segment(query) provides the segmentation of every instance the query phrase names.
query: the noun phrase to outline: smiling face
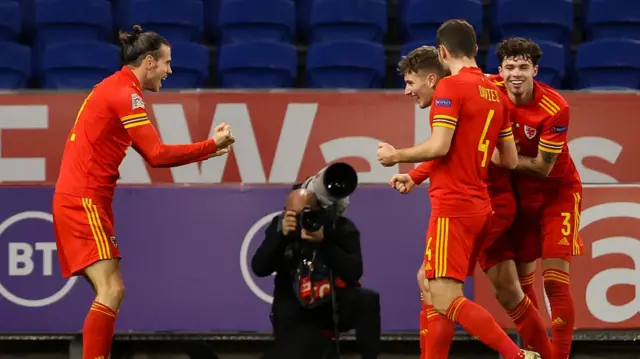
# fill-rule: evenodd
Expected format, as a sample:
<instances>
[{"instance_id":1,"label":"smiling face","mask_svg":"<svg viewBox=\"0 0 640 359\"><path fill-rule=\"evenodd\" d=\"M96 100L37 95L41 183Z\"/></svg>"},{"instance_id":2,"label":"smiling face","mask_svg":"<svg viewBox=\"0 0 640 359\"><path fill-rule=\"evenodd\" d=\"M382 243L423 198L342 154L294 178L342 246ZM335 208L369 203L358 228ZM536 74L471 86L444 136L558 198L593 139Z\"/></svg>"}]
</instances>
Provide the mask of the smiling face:
<instances>
[{"instance_id":1,"label":"smiling face","mask_svg":"<svg viewBox=\"0 0 640 359\"><path fill-rule=\"evenodd\" d=\"M145 63L147 70L146 78L143 85L144 89L150 91L155 92L159 91L162 86L162 82L172 73L171 66L171 48L168 46L163 44L159 50L159 55L157 59L155 59L150 55L145 59Z\"/></svg>"},{"instance_id":2,"label":"smiling face","mask_svg":"<svg viewBox=\"0 0 640 359\"><path fill-rule=\"evenodd\" d=\"M424 70L419 70L417 73L411 72L404 75L405 87L404 93L408 96L412 97L421 109L423 109L430 106L435 92L435 88L440 78L438 74Z\"/></svg>"},{"instance_id":3,"label":"smiling face","mask_svg":"<svg viewBox=\"0 0 640 359\"><path fill-rule=\"evenodd\" d=\"M499 68L499 72L504 81L506 87L509 92L517 96L521 96L533 90L534 82L534 78L538 72L538 66L533 64L530 58L526 58L523 56L518 56L514 57L508 57L503 60L501 65Z\"/></svg>"}]
</instances>

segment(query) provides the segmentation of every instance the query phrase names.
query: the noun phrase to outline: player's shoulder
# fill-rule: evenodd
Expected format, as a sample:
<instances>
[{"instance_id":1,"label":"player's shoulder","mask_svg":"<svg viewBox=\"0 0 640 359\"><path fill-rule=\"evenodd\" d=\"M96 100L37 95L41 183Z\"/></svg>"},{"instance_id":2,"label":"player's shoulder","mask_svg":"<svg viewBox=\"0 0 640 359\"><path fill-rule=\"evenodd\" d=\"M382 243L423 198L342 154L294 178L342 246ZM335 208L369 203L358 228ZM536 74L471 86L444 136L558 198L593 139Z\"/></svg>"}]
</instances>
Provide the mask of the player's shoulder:
<instances>
[{"instance_id":1,"label":"player's shoulder","mask_svg":"<svg viewBox=\"0 0 640 359\"><path fill-rule=\"evenodd\" d=\"M569 107L569 105L562 95L557 90L552 87L537 81L536 82L536 86L542 91L542 96L540 100L540 105L545 105L552 110L552 112L556 113L560 111Z\"/></svg>"}]
</instances>

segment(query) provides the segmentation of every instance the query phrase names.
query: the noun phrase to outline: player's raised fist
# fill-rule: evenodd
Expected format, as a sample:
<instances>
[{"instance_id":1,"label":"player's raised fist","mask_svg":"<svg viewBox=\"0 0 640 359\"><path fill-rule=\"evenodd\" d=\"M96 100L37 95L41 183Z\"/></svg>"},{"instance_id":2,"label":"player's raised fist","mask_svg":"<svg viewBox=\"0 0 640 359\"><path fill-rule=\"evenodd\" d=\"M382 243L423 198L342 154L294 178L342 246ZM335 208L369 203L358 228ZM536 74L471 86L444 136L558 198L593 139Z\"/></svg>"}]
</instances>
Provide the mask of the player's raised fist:
<instances>
[{"instance_id":1,"label":"player's raised fist","mask_svg":"<svg viewBox=\"0 0 640 359\"><path fill-rule=\"evenodd\" d=\"M409 193L416 185L415 183L409 175L410 174L395 174L388 183L400 193L403 194Z\"/></svg>"},{"instance_id":2,"label":"player's raised fist","mask_svg":"<svg viewBox=\"0 0 640 359\"><path fill-rule=\"evenodd\" d=\"M222 149L226 148L235 142L235 139L232 134L230 125L224 123L220 123L214 130L214 134L213 138L217 148Z\"/></svg>"},{"instance_id":3,"label":"player's raised fist","mask_svg":"<svg viewBox=\"0 0 640 359\"><path fill-rule=\"evenodd\" d=\"M395 158L396 149L390 144L383 142L378 143L377 158L380 164L386 167L394 166L397 162Z\"/></svg>"}]
</instances>

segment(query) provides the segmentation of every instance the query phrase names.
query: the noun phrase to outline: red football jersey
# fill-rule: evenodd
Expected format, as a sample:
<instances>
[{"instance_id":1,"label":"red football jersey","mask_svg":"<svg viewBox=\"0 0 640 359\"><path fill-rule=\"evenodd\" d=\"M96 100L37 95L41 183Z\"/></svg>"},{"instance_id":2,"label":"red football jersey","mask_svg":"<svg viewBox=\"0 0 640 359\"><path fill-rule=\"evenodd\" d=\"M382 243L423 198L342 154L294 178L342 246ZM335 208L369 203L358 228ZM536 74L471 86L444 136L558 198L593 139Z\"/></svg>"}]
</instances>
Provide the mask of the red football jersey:
<instances>
[{"instance_id":1,"label":"red football jersey","mask_svg":"<svg viewBox=\"0 0 640 359\"><path fill-rule=\"evenodd\" d=\"M157 132L148 118L139 82L131 70L126 66L96 85L80 107L74 126L66 142L55 192L91 198L95 201L110 202L119 176L119 167L125 156L129 146L133 146L152 167L170 167L203 160L216 151L216 145L212 139L198 143L182 145L167 145L162 143Z\"/></svg>"},{"instance_id":2,"label":"red football jersey","mask_svg":"<svg viewBox=\"0 0 640 359\"><path fill-rule=\"evenodd\" d=\"M476 216L491 212L491 206L486 183L487 172L496 143L500 138L507 139L513 136L504 101L497 86L483 74L479 68L463 68L458 74L442 79L437 86L431 107L430 119L432 128L440 126L450 128L455 130L449 154L434 160L432 167L430 192L433 215L442 217Z\"/></svg>"},{"instance_id":3,"label":"red football jersey","mask_svg":"<svg viewBox=\"0 0 640 359\"><path fill-rule=\"evenodd\" d=\"M534 99L529 104L522 106L514 106L511 102L511 120L513 124L515 137L519 153L524 156L535 158L539 151L549 152L559 155L550 173L546 179L539 178L520 172L516 173L517 180L555 187L562 184L577 184L581 182L579 174L571 157L567 143L567 139L570 116L569 106L562 96L553 88L544 84L534 81ZM491 76L505 94L507 90L499 76Z\"/></svg>"}]
</instances>

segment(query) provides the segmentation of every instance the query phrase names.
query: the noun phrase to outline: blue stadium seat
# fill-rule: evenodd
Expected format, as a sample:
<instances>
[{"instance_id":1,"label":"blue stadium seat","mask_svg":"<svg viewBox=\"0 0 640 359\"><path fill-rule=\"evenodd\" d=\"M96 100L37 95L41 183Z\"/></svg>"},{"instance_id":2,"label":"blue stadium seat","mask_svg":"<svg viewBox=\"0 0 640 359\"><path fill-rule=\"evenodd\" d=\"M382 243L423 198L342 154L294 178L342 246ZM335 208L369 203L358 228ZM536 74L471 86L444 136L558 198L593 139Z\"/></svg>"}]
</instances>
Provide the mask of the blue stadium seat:
<instances>
[{"instance_id":1,"label":"blue stadium seat","mask_svg":"<svg viewBox=\"0 0 640 359\"><path fill-rule=\"evenodd\" d=\"M177 42L171 44L172 48L172 74L163 82L163 88L184 89L203 87L205 81L208 76L209 68L209 51L206 47L198 43L193 43Z\"/></svg>"},{"instance_id":2,"label":"blue stadium seat","mask_svg":"<svg viewBox=\"0 0 640 359\"><path fill-rule=\"evenodd\" d=\"M10 41L8 42L16 41L18 36L21 32L21 12L19 2L9 1L4 2L0 1L0 41Z\"/></svg>"},{"instance_id":3,"label":"blue stadium seat","mask_svg":"<svg viewBox=\"0 0 640 359\"><path fill-rule=\"evenodd\" d=\"M7 42L0 42L0 66L0 88L5 89L18 89L26 87L31 73L31 52L30 48L19 44Z\"/></svg>"},{"instance_id":4,"label":"blue stadium seat","mask_svg":"<svg viewBox=\"0 0 640 359\"><path fill-rule=\"evenodd\" d=\"M481 0L409 0L404 19L402 19L403 34L406 42L420 41L421 40L430 43L435 43L435 38L438 27L444 22L450 19L463 19L470 23L475 29L478 36L482 31L483 8Z\"/></svg>"},{"instance_id":5,"label":"blue stadium seat","mask_svg":"<svg viewBox=\"0 0 640 359\"><path fill-rule=\"evenodd\" d=\"M297 32L305 41L309 39L309 33L310 27L309 23L312 6L316 0L295 0L296 16L296 22Z\"/></svg>"},{"instance_id":6,"label":"blue stadium seat","mask_svg":"<svg viewBox=\"0 0 640 359\"><path fill-rule=\"evenodd\" d=\"M289 0L236 0L232 1L222 1L219 12L219 24L222 44L226 44L250 41L263 41L267 40L271 41L288 42L292 42L295 31L295 10L294 3Z\"/></svg>"},{"instance_id":7,"label":"blue stadium seat","mask_svg":"<svg viewBox=\"0 0 640 359\"><path fill-rule=\"evenodd\" d=\"M227 88L285 88L292 87L297 69L297 52L293 45L281 42L260 41L258 42L245 42L234 44L229 44L221 46L218 68L220 74L222 87Z\"/></svg>"},{"instance_id":8,"label":"blue stadium seat","mask_svg":"<svg viewBox=\"0 0 640 359\"><path fill-rule=\"evenodd\" d=\"M603 40L597 40L581 44L578 48L576 59L576 64L577 82L576 87L581 89L588 88L601 88L614 87L634 89L640 89L640 41L628 39L607 39Z\"/></svg>"},{"instance_id":9,"label":"blue stadium seat","mask_svg":"<svg viewBox=\"0 0 640 359\"><path fill-rule=\"evenodd\" d=\"M540 45L543 55L539 63L539 69L538 74L535 79L541 82L549 85L555 88L560 88L565 77L567 61L566 58L566 51L561 44L545 41L536 42ZM491 45L488 50L485 72L492 74L497 74L499 65L498 60L495 54L496 50L496 45Z\"/></svg>"},{"instance_id":10,"label":"blue stadium seat","mask_svg":"<svg viewBox=\"0 0 640 359\"><path fill-rule=\"evenodd\" d=\"M380 88L385 74L385 58L384 47L378 43L359 41L336 41L332 42L311 45L308 51L306 68L307 82L308 87L315 88Z\"/></svg>"},{"instance_id":11,"label":"blue stadium seat","mask_svg":"<svg viewBox=\"0 0 640 359\"><path fill-rule=\"evenodd\" d=\"M315 0L313 3L310 16L310 23L311 41L315 43L339 40L356 40L378 42L382 42L383 35L386 33L388 20L387 13L387 3L383 0Z\"/></svg>"},{"instance_id":12,"label":"blue stadium seat","mask_svg":"<svg viewBox=\"0 0 640 359\"><path fill-rule=\"evenodd\" d=\"M588 39L592 40L608 38L628 38L640 40L640 2L624 0L592 0L589 7L586 17L586 31Z\"/></svg>"},{"instance_id":13,"label":"blue stadium seat","mask_svg":"<svg viewBox=\"0 0 640 359\"><path fill-rule=\"evenodd\" d=\"M104 0L49 0L35 2L35 20L36 42L39 50L43 50L46 46L61 42L82 40L105 41L109 40L110 33L112 29L111 4Z\"/></svg>"},{"instance_id":14,"label":"blue stadium seat","mask_svg":"<svg viewBox=\"0 0 640 359\"><path fill-rule=\"evenodd\" d=\"M120 65L119 50L115 45L94 41L79 41L77 42L66 42L48 46L45 50L41 64L41 83L43 88L52 89L86 89L92 87L119 69Z\"/></svg>"},{"instance_id":15,"label":"blue stadium seat","mask_svg":"<svg viewBox=\"0 0 640 359\"><path fill-rule=\"evenodd\" d=\"M136 24L142 25L143 31L153 31L164 37L170 42L188 42L201 40L204 26L203 4L201 0L130 0L127 29L129 29Z\"/></svg>"},{"instance_id":16,"label":"blue stadium seat","mask_svg":"<svg viewBox=\"0 0 640 359\"><path fill-rule=\"evenodd\" d=\"M218 37L218 26L219 12L220 4L222 0L202 0L203 4L204 18L204 27L207 37L214 38Z\"/></svg>"},{"instance_id":17,"label":"blue stadium seat","mask_svg":"<svg viewBox=\"0 0 640 359\"><path fill-rule=\"evenodd\" d=\"M430 46L435 46L435 41L433 42L420 41L416 41L414 42L406 43L402 45L400 53L401 56L405 56L413 50L419 47L427 45Z\"/></svg>"},{"instance_id":18,"label":"blue stadium seat","mask_svg":"<svg viewBox=\"0 0 640 359\"><path fill-rule=\"evenodd\" d=\"M526 0L498 0L496 19L496 23L502 37L513 37L515 36L529 38L535 40L544 40L559 43L566 47L569 44L573 28L574 16L573 10L574 6L572 0L537 0L533 2Z\"/></svg>"}]
</instances>

